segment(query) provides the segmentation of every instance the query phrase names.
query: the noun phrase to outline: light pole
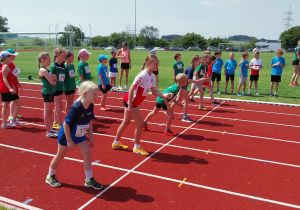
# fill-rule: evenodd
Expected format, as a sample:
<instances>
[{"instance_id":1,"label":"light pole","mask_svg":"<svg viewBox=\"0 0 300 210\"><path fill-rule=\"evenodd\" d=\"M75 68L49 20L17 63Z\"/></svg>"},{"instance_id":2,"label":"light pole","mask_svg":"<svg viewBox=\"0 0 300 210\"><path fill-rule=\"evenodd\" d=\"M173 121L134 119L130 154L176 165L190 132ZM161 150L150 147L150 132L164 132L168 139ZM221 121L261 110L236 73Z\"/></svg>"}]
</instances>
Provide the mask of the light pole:
<instances>
[{"instance_id":1,"label":"light pole","mask_svg":"<svg viewBox=\"0 0 300 210\"><path fill-rule=\"evenodd\" d=\"M82 28L80 24L79 23L80 33L80 41L81 41L80 45L82 45L83 40L82 39Z\"/></svg>"},{"instance_id":2,"label":"light pole","mask_svg":"<svg viewBox=\"0 0 300 210\"><path fill-rule=\"evenodd\" d=\"M88 23L90 31L90 46L91 44L92 34L91 29L91 25L92 24Z\"/></svg>"},{"instance_id":3,"label":"light pole","mask_svg":"<svg viewBox=\"0 0 300 210\"><path fill-rule=\"evenodd\" d=\"M135 23L134 36L134 49L136 46L136 0L135 1Z\"/></svg>"}]
</instances>

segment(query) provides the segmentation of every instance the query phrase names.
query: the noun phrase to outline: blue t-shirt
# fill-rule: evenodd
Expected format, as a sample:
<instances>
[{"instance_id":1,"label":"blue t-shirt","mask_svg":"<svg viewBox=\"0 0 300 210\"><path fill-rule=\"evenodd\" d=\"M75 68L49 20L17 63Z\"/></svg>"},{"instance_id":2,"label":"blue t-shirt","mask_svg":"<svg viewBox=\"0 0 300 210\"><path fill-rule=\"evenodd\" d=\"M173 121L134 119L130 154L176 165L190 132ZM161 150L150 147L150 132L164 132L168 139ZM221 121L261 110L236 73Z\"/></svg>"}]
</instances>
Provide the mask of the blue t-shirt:
<instances>
[{"instance_id":1,"label":"blue t-shirt","mask_svg":"<svg viewBox=\"0 0 300 210\"><path fill-rule=\"evenodd\" d=\"M86 140L86 131L88 130L91 119L95 119L94 113L93 111L94 105L92 104L89 105L88 109L85 109L82 104L80 100L79 101L75 101L71 107L65 119L65 123L70 126L70 130L71 136L72 139L75 144L78 143L82 142ZM67 143L64 131L64 126L61 126L58 136L58 142L62 145L67 146Z\"/></svg>"},{"instance_id":2,"label":"blue t-shirt","mask_svg":"<svg viewBox=\"0 0 300 210\"><path fill-rule=\"evenodd\" d=\"M110 84L108 76L108 69L106 65L100 64L99 64L97 68L98 74L98 85L102 85L101 81L99 77L100 74L102 77L102 79L104 83L104 85L106 85Z\"/></svg>"},{"instance_id":3,"label":"blue t-shirt","mask_svg":"<svg viewBox=\"0 0 300 210\"><path fill-rule=\"evenodd\" d=\"M224 66L226 70L226 74L229 75L233 75L235 74L235 70L237 66L236 60L233 60L229 59L225 62Z\"/></svg>"},{"instance_id":4,"label":"blue t-shirt","mask_svg":"<svg viewBox=\"0 0 300 210\"><path fill-rule=\"evenodd\" d=\"M112 58L109 60L110 72L115 73L119 72L118 71L117 62L117 58L113 58L115 57Z\"/></svg>"},{"instance_id":5,"label":"blue t-shirt","mask_svg":"<svg viewBox=\"0 0 300 210\"><path fill-rule=\"evenodd\" d=\"M214 65L213 63L212 72L216 73L221 74L221 72L223 64L223 60L221 58L217 58L219 59L216 59L216 61Z\"/></svg>"},{"instance_id":6,"label":"blue t-shirt","mask_svg":"<svg viewBox=\"0 0 300 210\"><path fill-rule=\"evenodd\" d=\"M272 69L272 73L270 74L274 75L281 76L283 71L283 67L279 66L273 66ZM275 64L279 62L283 65L285 65L285 59L282 57L277 57L277 56L273 58L271 62L271 65Z\"/></svg>"},{"instance_id":7,"label":"blue t-shirt","mask_svg":"<svg viewBox=\"0 0 300 210\"><path fill-rule=\"evenodd\" d=\"M185 71L186 76L187 74L188 79L193 79L194 71L195 69L192 68L192 66L189 66Z\"/></svg>"},{"instance_id":8,"label":"blue t-shirt","mask_svg":"<svg viewBox=\"0 0 300 210\"><path fill-rule=\"evenodd\" d=\"M244 60L244 61L239 64L241 65L239 65L243 76L246 77L248 77L248 73L249 61L248 60ZM241 72L239 75L241 76Z\"/></svg>"}]
</instances>

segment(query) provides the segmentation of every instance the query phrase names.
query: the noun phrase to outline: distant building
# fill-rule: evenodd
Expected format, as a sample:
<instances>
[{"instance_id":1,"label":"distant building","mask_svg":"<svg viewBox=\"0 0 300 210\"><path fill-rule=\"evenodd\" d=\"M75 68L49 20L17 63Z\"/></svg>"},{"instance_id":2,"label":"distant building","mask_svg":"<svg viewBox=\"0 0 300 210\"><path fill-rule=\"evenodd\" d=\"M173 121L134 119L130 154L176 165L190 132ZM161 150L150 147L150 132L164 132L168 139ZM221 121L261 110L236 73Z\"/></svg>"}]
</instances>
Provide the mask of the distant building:
<instances>
[{"instance_id":1,"label":"distant building","mask_svg":"<svg viewBox=\"0 0 300 210\"><path fill-rule=\"evenodd\" d=\"M257 49L258 48L261 52L274 52L279 48L281 48L281 42L277 41L279 42L277 42L261 41L259 43L258 41L255 45Z\"/></svg>"}]
</instances>

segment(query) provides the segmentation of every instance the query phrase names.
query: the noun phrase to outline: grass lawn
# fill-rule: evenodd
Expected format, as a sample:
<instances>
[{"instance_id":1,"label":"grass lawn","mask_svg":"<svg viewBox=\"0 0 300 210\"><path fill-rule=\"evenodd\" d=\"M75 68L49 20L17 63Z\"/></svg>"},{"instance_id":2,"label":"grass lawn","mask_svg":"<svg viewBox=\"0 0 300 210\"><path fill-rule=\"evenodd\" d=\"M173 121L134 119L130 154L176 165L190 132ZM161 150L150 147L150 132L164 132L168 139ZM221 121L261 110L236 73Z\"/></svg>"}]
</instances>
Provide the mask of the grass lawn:
<instances>
[{"instance_id":1,"label":"grass lawn","mask_svg":"<svg viewBox=\"0 0 300 210\"><path fill-rule=\"evenodd\" d=\"M292 88L288 86L293 71L291 63L293 54L289 53L284 54L287 64L284 70L279 88L279 97L269 97L270 75L271 69L270 64L271 60L275 53L261 53L261 57L263 61L264 65L259 78L259 96L246 96L238 97L235 95L228 95L222 94L216 96L227 98L237 98L242 99L275 102L280 102L300 104L300 87L296 88ZM172 84L173 80L173 73L172 66L174 61L173 56L175 52L165 51L159 51L158 56L160 60L159 73L160 81L159 88L162 89ZM38 51L21 51L15 62L21 70L21 77L26 79L28 75L32 75L35 78L37 78L38 69L37 60ZM147 51L131 51L132 57L132 67L130 70L130 83L134 79L135 75L140 71L140 67L147 55ZM91 50L92 54L90 59L88 62L92 71L93 79L96 83L97 78L96 71L98 63L98 55L102 53L110 55L110 51ZM182 60L187 68L191 60L192 56L197 54L202 55L202 52L196 52L182 51ZM221 87L221 91L224 92L224 87L225 79L223 74L222 76ZM224 62L228 59L228 53L223 51L222 58ZM236 73L235 86L235 93L239 78ZM240 59L241 53L237 52L236 57L237 63ZM73 62L77 67L77 59ZM78 50L75 50L75 55L77 54ZM252 59L252 54L250 54L250 59Z\"/></svg>"}]
</instances>

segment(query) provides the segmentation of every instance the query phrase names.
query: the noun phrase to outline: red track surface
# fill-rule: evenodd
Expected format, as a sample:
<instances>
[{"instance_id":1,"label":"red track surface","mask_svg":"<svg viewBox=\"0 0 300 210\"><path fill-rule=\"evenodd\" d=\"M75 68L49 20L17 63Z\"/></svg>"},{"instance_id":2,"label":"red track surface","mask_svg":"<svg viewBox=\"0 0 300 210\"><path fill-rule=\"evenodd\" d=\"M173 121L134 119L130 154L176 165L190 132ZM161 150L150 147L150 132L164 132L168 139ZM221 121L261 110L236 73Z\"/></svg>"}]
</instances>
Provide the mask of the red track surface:
<instances>
[{"instance_id":1,"label":"red track surface","mask_svg":"<svg viewBox=\"0 0 300 210\"><path fill-rule=\"evenodd\" d=\"M101 160L93 168L95 177L107 187L102 191L87 189L83 186L84 174L81 154L77 149L70 151L58 169L57 176L64 186L58 189L53 189L44 183L50 161L56 150L57 145L56 140L50 140L45 137L42 115L43 102L40 93L40 85L22 85L21 98L23 107L20 112L26 125L17 129L0 130L0 169L0 196L20 202L31 199L30 206L45 209L74 209L82 207L89 209L152 209L156 208L165 209L277 209L300 208L300 161L299 157L300 143L300 114L299 107L279 106L240 102L224 102L220 107L211 107L207 101L208 111L198 111L196 102L190 105L190 115L197 122L193 126L180 120L181 114L176 114L172 130L180 136L172 137L162 135L165 114L160 113L152 119L149 125L151 131L142 133L143 147L153 155L149 158L138 156L131 152L113 151L110 146L123 116L121 93L110 93L107 101L111 108L109 112L100 112L97 105L95 111L97 118L94 124L95 146L92 151L94 160ZM132 147L134 124L131 123L125 133L123 142ZM149 96L143 105L141 111L144 117L154 106L154 97ZM186 181L179 187L185 177Z\"/></svg>"}]
</instances>

